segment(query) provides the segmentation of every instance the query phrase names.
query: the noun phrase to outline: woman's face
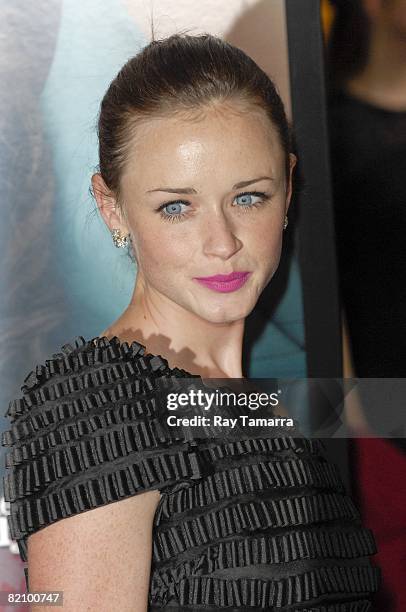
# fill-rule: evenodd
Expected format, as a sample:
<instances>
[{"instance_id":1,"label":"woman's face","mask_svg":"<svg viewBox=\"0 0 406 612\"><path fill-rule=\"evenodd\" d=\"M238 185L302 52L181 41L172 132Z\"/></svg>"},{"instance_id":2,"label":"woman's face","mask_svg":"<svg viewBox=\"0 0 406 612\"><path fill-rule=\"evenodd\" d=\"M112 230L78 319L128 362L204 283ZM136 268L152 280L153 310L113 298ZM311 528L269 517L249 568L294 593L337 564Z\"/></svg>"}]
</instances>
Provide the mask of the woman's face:
<instances>
[{"instance_id":1,"label":"woman's face","mask_svg":"<svg viewBox=\"0 0 406 612\"><path fill-rule=\"evenodd\" d=\"M291 173L287 183L284 174L284 155L276 131L263 111L254 108L242 114L237 105L223 105L208 109L199 121L192 121L184 116L156 119L137 127L137 132L121 183L122 195L142 283L146 293L166 304L167 300L209 322L218 323L230 322L244 318L252 311L261 293L276 271L280 259L284 218L290 201ZM195 278L228 274L232 272L249 272L247 279L238 289L226 292L218 291L218 287L202 284ZM291 171L297 159L291 154Z\"/></svg>"}]
</instances>

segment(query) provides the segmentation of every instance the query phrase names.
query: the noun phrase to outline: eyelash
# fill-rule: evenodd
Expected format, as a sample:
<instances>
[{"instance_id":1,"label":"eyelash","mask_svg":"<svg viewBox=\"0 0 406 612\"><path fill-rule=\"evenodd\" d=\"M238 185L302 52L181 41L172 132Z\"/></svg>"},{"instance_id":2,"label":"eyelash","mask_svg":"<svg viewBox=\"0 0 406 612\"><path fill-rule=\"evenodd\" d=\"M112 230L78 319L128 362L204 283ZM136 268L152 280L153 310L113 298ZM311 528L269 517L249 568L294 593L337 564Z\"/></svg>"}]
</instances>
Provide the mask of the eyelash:
<instances>
[{"instance_id":1,"label":"eyelash","mask_svg":"<svg viewBox=\"0 0 406 612\"><path fill-rule=\"evenodd\" d=\"M166 221L173 223L178 222L187 215L186 211L177 215L170 215L164 212L163 209L171 204L184 204L189 205L189 202L182 200L176 200L172 201L166 202L160 206L157 210L162 218ZM262 192L254 191L249 192L243 192L236 195L234 199L240 197L244 196L249 195L257 196L262 198L262 202L254 203L250 205L237 205L238 208L243 209L244 213L251 209L255 208L259 208L264 202L270 199L269 194Z\"/></svg>"}]
</instances>

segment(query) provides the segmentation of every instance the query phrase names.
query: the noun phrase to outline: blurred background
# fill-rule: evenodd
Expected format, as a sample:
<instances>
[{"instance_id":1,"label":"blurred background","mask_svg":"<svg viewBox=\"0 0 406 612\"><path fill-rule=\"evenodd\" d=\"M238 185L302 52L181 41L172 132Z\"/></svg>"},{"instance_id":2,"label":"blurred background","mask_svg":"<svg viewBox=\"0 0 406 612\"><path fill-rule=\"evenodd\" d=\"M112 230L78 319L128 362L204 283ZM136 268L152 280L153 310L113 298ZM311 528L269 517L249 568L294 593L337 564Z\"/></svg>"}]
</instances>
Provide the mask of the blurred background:
<instances>
[{"instance_id":1,"label":"blurred background","mask_svg":"<svg viewBox=\"0 0 406 612\"><path fill-rule=\"evenodd\" d=\"M10 400L19 396L24 377L35 367L79 334L90 340L121 314L131 297L136 270L127 255L114 247L89 191L91 175L98 170L96 124L100 99L121 66L151 40L151 19L156 39L187 28L189 34L208 32L218 35L247 52L274 80L294 127L299 165L281 265L247 322L245 368L249 377L300 378L311 376L406 377L406 0L233 0L219 5L215 0L180 0L174 5L167 0L38 0L34 3L0 0L0 120L1 124L0 173L3 221L0 225L0 400L0 431L9 428L4 415ZM405 612L406 606L404 579L406 564L406 465L404 439L354 438L335 448L336 458L360 508L363 522L377 535L378 551L374 561L383 569L383 585L374 607L375 612ZM7 507L0 488L0 590L25 591L23 567L7 529ZM304 424L312 420L312 409L304 399L296 414ZM0 475L4 475L5 449L1 449Z\"/></svg>"}]
</instances>

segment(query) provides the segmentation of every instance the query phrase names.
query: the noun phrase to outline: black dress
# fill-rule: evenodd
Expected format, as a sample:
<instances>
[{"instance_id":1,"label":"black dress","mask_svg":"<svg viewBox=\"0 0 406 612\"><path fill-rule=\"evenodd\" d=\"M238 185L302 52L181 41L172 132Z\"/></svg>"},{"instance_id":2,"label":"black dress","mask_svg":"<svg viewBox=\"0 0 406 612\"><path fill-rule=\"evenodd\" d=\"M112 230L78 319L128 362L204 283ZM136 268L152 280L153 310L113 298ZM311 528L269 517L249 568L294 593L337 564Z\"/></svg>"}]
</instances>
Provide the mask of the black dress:
<instances>
[{"instance_id":1,"label":"black dress","mask_svg":"<svg viewBox=\"0 0 406 612\"><path fill-rule=\"evenodd\" d=\"M346 313L356 377L406 377L406 135L406 111L393 111L376 106L353 96L339 88L329 95L329 131L337 249L341 294Z\"/></svg>"},{"instance_id":2,"label":"black dress","mask_svg":"<svg viewBox=\"0 0 406 612\"><path fill-rule=\"evenodd\" d=\"M265 435L258 437L169 440L163 438L161 424L165 413L158 399L157 382L161 377L194 377L184 370L169 367L164 357L147 354L140 343L121 343L118 338L97 337L87 341L80 336L26 376L22 398L11 401L6 415L11 421L11 429L3 434L2 444L11 448L6 457L5 497L10 503L9 529L11 538L18 542L21 558L27 562L27 536L58 520L156 488L162 493L153 521L153 546L148 610L204 610L253 611L258 610L316 612L366 612L379 581L379 571L368 559L376 550L372 533L361 526L358 512L344 490L337 468L325 459L320 441L297 435Z\"/></svg>"}]
</instances>

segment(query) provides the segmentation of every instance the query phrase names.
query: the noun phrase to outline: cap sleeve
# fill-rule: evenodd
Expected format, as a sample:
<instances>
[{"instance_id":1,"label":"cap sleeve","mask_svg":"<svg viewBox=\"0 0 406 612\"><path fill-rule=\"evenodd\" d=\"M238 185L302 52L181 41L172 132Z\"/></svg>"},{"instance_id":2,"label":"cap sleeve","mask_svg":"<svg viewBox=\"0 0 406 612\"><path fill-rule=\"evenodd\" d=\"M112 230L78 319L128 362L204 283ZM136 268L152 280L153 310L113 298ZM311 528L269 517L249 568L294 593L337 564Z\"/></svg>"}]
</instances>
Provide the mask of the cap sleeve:
<instances>
[{"instance_id":1,"label":"cap sleeve","mask_svg":"<svg viewBox=\"0 0 406 612\"><path fill-rule=\"evenodd\" d=\"M159 356L145 355L145 347L136 342L123 344L117 339L95 338L87 342L79 335L74 346L67 344L43 365L39 365L25 378L21 398L10 401L6 415L12 426L2 434L2 445L11 449L6 456L6 474L3 480L5 501L10 502L9 529L11 538L17 542L22 560L27 562L27 539L29 535L61 519L153 489L163 490L183 478L188 479L198 476L194 452L184 440L168 439L168 431L163 431L159 414L162 409L155 392L156 379L169 371L167 361ZM185 376L185 371L176 368L170 370L172 376Z\"/></svg>"}]
</instances>

